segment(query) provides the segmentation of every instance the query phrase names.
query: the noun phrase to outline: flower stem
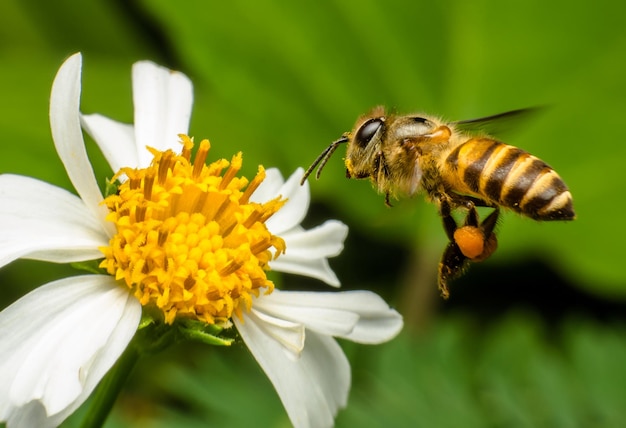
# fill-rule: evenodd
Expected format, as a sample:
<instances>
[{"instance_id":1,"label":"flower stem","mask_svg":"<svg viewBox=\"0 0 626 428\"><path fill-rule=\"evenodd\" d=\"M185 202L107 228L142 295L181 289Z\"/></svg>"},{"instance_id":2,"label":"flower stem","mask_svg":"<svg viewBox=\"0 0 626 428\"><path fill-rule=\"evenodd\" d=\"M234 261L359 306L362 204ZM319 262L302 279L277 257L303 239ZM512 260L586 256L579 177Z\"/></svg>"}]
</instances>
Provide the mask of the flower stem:
<instances>
[{"instance_id":1,"label":"flower stem","mask_svg":"<svg viewBox=\"0 0 626 428\"><path fill-rule=\"evenodd\" d=\"M93 395L91 404L83 421L80 428L88 428L101 427L104 423L129 375L138 359L140 354L136 347L132 342L108 373L104 376Z\"/></svg>"}]
</instances>

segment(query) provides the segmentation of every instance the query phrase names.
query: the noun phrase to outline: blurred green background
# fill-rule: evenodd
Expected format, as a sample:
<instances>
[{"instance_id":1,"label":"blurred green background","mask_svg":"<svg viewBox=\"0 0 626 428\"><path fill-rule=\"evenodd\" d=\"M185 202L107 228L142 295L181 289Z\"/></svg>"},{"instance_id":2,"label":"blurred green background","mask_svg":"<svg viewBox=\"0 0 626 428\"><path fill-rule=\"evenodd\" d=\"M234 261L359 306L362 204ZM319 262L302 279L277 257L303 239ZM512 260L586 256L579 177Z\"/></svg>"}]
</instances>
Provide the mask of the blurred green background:
<instances>
[{"instance_id":1,"label":"blurred green background","mask_svg":"<svg viewBox=\"0 0 626 428\"><path fill-rule=\"evenodd\" d=\"M391 0L223 2L200 0L70 1L4 0L0 17L0 171L33 176L72 189L51 142L47 114L50 88L55 72L67 55L84 52L82 109L132 123L130 67L136 60L149 59L186 73L194 82L195 101L190 135L211 139L213 156L229 156L243 149L245 173L254 173L257 164L278 167L288 176L298 166L307 167L329 143L351 128L357 117L379 103L402 113L425 112L458 121L525 107L549 107L505 136L507 142L534 153L556 169L572 190L578 219L569 223L538 223L507 212L499 225L499 251L485 263L472 266L467 275L452 284L450 301L441 301L436 291L436 268L446 240L435 207L418 198L400 201L388 209L367 181L345 180L341 147L318 181L310 180L313 202L307 226L335 217L351 226L344 254L330 261L346 289L373 289L404 314L408 328L391 344L371 347L342 343L353 365L354 380L348 408L338 415L337 426L499 427L619 427L626 421L626 271L623 267L626 232L620 225L626 202L622 192L626 145L622 132L626 110L626 3L604 0L594 2L477 0L417 1ZM141 361L106 426L290 426L274 390L242 344L226 349L185 344ZM1 307L48 280L75 273L70 268L20 260L0 271ZM320 282L285 275L277 280L286 288L327 290ZM93 150L100 179L112 174ZM79 424L80 412L65 423L69 427Z\"/></svg>"}]
</instances>

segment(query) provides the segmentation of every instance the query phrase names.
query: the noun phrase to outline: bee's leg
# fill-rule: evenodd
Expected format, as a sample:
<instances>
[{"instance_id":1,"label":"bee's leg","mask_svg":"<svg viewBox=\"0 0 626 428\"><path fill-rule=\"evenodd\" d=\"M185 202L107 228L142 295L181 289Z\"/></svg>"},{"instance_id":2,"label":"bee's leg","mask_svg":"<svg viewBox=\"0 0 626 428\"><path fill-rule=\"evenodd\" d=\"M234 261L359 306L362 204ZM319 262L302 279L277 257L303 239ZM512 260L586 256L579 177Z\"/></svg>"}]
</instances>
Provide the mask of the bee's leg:
<instances>
[{"instance_id":1,"label":"bee's leg","mask_svg":"<svg viewBox=\"0 0 626 428\"><path fill-rule=\"evenodd\" d=\"M485 260L491 256L496 251L498 244L496 235L494 231L499 217L500 210L496 207L494 211L480 224L479 229L481 230L484 237L484 242L483 251L481 255L471 260L476 262Z\"/></svg>"},{"instance_id":2,"label":"bee's leg","mask_svg":"<svg viewBox=\"0 0 626 428\"><path fill-rule=\"evenodd\" d=\"M468 213L465 220L464 225L467 226L477 228L483 233L485 240L488 240L493 234L499 218L500 210L498 207L495 207L493 212L490 213L483 221L479 223L479 217L473 201L468 201L466 205L468 209Z\"/></svg>"},{"instance_id":3,"label":"bee's leg","mask_svg":"<svg viewBox=\"0 0 626 428\"><path fill-rule=\"evenodd\" d=\"M486 238L493 234L495 228L499 217L500 211L499 207L492 205L481 199L463 195L455 195L453 200L456 205L465 207L468 211L464 224L466 226L477 227L483 232ZM476 207L483 207L494 208L494 210L483 222L479 224L479 216Z\"/></svg>"},{"instance_id":4,"label":"bee's leg","mask_svg":"<svg viewBox=\"0 0 626 428\"><path fill-rule=\"evenodd\" d=\"M456 278L460 276L467 265L467 258L462 253L455 241L451 240L448 244L444 252L438 268L438 287L443 298L446 299L449 297L448 281Z\"/></svg>"},{"instance_id":5,"label":"bee's leg","mask_svg":"<svg viewBox=\"0 0 626 428\"><path fill-rule=\"evenodd\" d=\"M500 209L496 207L492 213L480 224L480 228L484 234L487 239L494 234L494 230L497 224L500 212Z\"/></svg>"},{"instance_id":6,"label":"bee's leg","mask_svg":"<svg viewBox=\"0 0 626 428\"><path fill-rule=\"evenodd\" d=\"M390 202L390 194L389 192L385 192L385 204L387 207L391 207L393 206Z\"/></svg>"},{"instance_id":7,"label":"bee's leg","mask_svg":"<svg viewBox=\"0 0 626 428\"><path fill-rule=\"evenodd\" d=\"M379 190L386 187L384 184L389 176L389 171L383 152L379 151L376 155L374 159L373 166L373 171L371 176L373 180L377 183ZM386 190L385 195L385 205L388 207L392 207L390 200L390 192Z\"/></svg>"},{"instance_id":8,"label":"bee's leg","mask_svg":"<svg viewBox=\"0 0 626 428\"><path fill-rule=\"evenodd\" d=\"M450 241L453 242L454 240L454 232L457 230L458 226L455 219L452 217L451 213L452 209L450 201L446 196L439 196L439 208L440 214L442 218L444 229Z\"/></svg>"},{"instance_id":9,"label":"bee's leg","mask_svg":"<svg viewBox=\"0 0 626 428\"><path fill-rule=\"evenodd\" d=\"M479 216L473 204L468 206L468 213L463 226L457 229L454 234L453 241L456 243L463 255L473 262L477 262L485 260L493 254L497 248L497 238L494 230L496 226L499 215L499 209L497 208L483 221L479 223Z\"/></svg>"},{"instance_id":10,"label":"bee's leg","mask_svg":"<svg viewBox=\"0 0 626 428\"><path fill-rule=\"evenodd\" d=\"M495 206L482 199L466 195L461 195L454 193L450 193L449 196L451 203L455 207L463 207L468 210L470 210L474 207L483 207L496 208Z\"/></svg>"},{"instance_id":11,"label":"bee's leg","mask_svg":"<svg viewBox=\"0 0 626 428\"><path fill-rule=\"evenodd\" d=\"M483 207L496 208L495 206L487 202L482 199L477 198L468 196L466 196L466 203L470 203L475 207Z\"/></svg>"},{"instance_id":12,"label":"bee's leg","mask_svg":"<svg viewBox=\"0 0 626 428\"><path fill-rule=\"evenodd\" d=\"M449 243L445 249L438 267L438 287L443 298L447 299L449 296L448 282L461 274L467 264L467 260L456 243L454 237L455 232L458 228L458 224L451 214L453 201L446 195L442 195L438 197L439 205L439 209L443 224L444 229L449 239Z\"/></svg>"},{"instance_id":13,"label":"bee's leg","mask_svg":"<svg viewBox=\"0 0 626 428\"><path fill-rule=\"evenodd\" d=\"M467 202L466 205L468 209L468 213L465 220L464 225L467 226L475 227L479 227L479 218L478 213L473 202Z\"/></svg>"}]
</instances>

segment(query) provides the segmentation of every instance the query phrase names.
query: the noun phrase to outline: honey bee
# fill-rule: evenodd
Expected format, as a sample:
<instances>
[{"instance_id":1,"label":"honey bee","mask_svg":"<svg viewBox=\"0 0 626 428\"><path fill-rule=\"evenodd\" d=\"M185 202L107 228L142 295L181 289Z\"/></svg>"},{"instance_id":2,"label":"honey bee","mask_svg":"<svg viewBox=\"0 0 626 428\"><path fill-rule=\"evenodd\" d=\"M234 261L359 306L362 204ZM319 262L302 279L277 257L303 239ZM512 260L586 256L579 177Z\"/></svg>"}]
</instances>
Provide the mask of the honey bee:
<instances>
[{"instance_id":1,"label":"honey bee","mask_svg":"<svg viewBox=\"0 0 626 428\"><path fill-rule=\"evenodd\" d=\"M482 132L475 132L484 124L519 115L529 110L519 110L479 119L453 122L445 122L435 117L419 114L405 115L385 114L384 108L379 106L357 120L352 131L345 133L325 149L307 170L301 181L301 185L319 164L316 179L339 145L347 143L345 162L347 178L363 179L369 178L378 192L385 194L385 203L390 206L390 197L412 196L421 191L438 207L449 242L439 264L438 286L444 299L449 296L448 281L460 276L470 260L474 262L485 260L497 249L495 228L502 207L539 221L573 220L575 216L570 191L558 174L543 161L519 148L501 142ZM467 212L463 225L459 226L451 214L458 209ZM494 209L484 220L480 221L476 207L489 207Z\"/></svg>"}]
</instances>

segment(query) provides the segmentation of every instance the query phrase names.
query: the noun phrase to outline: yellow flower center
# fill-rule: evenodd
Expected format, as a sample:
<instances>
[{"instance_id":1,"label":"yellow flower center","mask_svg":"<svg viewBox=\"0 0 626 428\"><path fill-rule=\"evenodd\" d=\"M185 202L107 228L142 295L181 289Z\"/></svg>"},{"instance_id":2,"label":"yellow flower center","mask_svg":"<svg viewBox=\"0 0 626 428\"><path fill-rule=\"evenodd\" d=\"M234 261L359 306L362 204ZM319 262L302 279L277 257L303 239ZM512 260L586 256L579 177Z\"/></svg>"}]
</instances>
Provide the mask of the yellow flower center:
<instances>
[{"instance_id":1,"label":"yellow flower center","mask_svg":"<svg viewBox=\"0 0 626 428\"><path fill-rule=\"evenodd\" d=\"M285 203L280 197L263 204L250 202L249 198L266 176L261 166L251 183L244 177L235 177L242 164L241 152L233 157L230 163L223 158L206 166L205 162L210 146L208 140L202 140L193 162L190 154L195 143L188 137L181 134L182 154L151 149L154 158L150 166L143 169L122 168L115 176L126 175L127 179L120 185L116 194L107 197L104 202L110 211L107 219L115 223L118 233L111 239L108 247L100 248L106 257L100 266L126 284L143 305L152 305L163 311L165 322L171 324L176 317L187 317L202 320L208 323L226 324L233 314L241 317L242 310L250 310L253 295L258 296L262 288L269 294L273 289L273 283L266 278L268 263L272 257L269 247L275 247L276 257L285 250L284 240L268 232L265 221Z\"/></svg>"}]
</instances>

